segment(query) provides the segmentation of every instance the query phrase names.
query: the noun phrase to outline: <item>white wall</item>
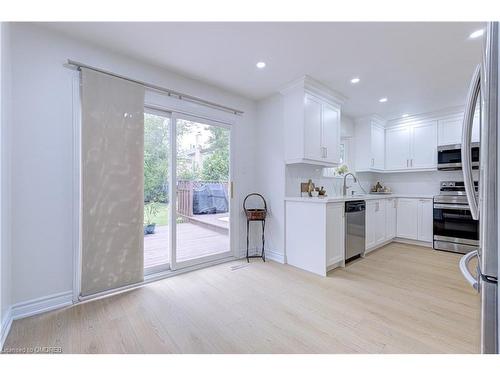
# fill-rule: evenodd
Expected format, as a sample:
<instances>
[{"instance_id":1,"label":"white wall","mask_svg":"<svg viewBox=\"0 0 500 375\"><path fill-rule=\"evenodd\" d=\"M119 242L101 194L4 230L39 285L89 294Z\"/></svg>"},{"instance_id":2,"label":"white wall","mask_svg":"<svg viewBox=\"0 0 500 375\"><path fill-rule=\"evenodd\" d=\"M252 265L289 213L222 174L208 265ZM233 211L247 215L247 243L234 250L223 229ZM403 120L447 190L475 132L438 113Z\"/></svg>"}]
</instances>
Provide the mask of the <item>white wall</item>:
<instances>
[{"instance_id":1,"label":"white wall","mask_svg":"<svg viewBox=\"0 0 500 375\"><path fill-rule=\"evenodd\" d=\"M276 260L282 260L284 256L285 242L285 205L284 200L285 196L300 196L300 182L307 181L310 177L318 185L326 188L329 195L336 195L341 194L342 179L323 177L322 168L308 165L295 165L285 166L284 161L284 134L286 127L283 116L283 103L281 94L277 94L258 102L257 109L258 128L257 137L258 156L257 163L258 169L259 191L267 198L270 208L270 214L266 224L266 248L273 252ZM341 137L350 137L354 136L354 122L349 116L341 115Z\"/></svg>"},{"instance_id":2,"label":"white wall","mask_svg":"<svg viewBox=\"0 0 500 375\"><path fill-rule=\"evenodd\" d=\"M11 120L10 122L11 107L10 84L11 86L9 37L10 27L8 23L2 22L0 28L0 38L1 42L0 55L0 333L6 329L5 325L11 303L11 256L10 233L10 158L10 136Z\"/></svg>"},{"instance_id":3,"label":"white wall","mask_svg":"<svg viewBox=\"0 0 500 375\"><path fill-rule=\"evenodd\" d=\"M383 185L387 185L395 193L420 194L430 194L434 195L439 194L439 186L441 181L463 181L463 175L461 171L431 171L427 172L416 172L394 173L358 173L358 175L362 181L367 181L371 184L375 184L378 180Z\"/></svg>"},{"instance_id":4,"label":"white wall","mask_svg":"<svg viewBox=\"0 0 500 375\"><path fill-rule=\"evenodd\" d=\"M257 189L254 163L256 107L254 102L206 84L180 76L159 67L152 66L66 37L32 24L11 24L13 86L12 91L13 104L12 175L12 274L13 278L12 299L13 304L56 293L70 291L72 287L73 268L72 187L73 164L72 159L72 135L71 71L63 67L63 63L69 58L124 75L170 88L243 110L245 114L234 128L234 146L238 150L234 162L235 199L233 203L239 211L236 235L240 250L244 248L245 223L240 209L244 195Z\"/></svg>"},{"instance_id":5,"label":"white wall","mask_svg":"<svg viewBox=\"0 0 500 375\"><path fill-rule=\"evenodd\" d=\"M267 248L271 252L277 253L282 258L284 254L284 207L285 185L284 152L284 133L283 102L281 94L278 94L258 102L257 122L258 126L257 137L257 147L258 185L258 190L266 199L270 211L269 216L266 221L266 236Z\"/></svg>"}]
</instances>

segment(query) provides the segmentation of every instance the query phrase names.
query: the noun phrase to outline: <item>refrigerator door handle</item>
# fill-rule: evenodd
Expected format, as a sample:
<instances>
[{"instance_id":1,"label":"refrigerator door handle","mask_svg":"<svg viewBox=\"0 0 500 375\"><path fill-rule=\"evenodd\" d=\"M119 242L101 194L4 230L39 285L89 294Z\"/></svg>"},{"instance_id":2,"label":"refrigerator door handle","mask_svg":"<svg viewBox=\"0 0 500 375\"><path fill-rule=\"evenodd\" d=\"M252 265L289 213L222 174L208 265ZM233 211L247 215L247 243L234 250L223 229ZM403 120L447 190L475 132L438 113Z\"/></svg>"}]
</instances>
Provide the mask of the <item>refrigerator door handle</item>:
<instances>
[{"instance_id":1,"label":"refrigerator door handle","mask_svg":"<svg viewBox=\"0 0 500 375\"><path fill-rule=\"evenodd\" d=\"M467 281L475 290L479 292L479 283L477 279L473 276L469 270L468 265L472 259L478 256L478 254L477 250L474 250L464 255L460 260L459 264L460 270L463 275Z\"/></svg>"},{"instance_id":2,"label":"refrigerator door handle","mask_svg":"<svg viewBox=\"0 0 500 375\"><path fill-rule=\"evenodd\" d=\"M481 66L478 65L475 70L470 84L466 104L463 121L461 154L465 189L472 217L475 221L479 219L479 213L478 202L476 197L472 172L471 143L473 121L475 108L480 92L480 80Z\"/></svg>"}]
</instances>

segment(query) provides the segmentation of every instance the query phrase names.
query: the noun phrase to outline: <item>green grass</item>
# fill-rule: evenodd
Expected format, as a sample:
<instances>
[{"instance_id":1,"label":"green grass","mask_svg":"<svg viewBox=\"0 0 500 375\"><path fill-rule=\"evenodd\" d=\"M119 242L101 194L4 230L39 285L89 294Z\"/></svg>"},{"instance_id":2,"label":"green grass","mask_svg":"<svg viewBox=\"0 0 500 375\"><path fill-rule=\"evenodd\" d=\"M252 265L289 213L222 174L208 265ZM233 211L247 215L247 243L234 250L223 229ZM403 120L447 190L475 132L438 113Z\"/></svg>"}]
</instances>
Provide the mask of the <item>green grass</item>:
<instances>
[{"instance_id":1,"label":"green grass","mask_svg":"<svg viewBox=\"0 0 500 375\"><path fill-rule=\"evenodd\" d=\"M159 207L158 213L152 218L152 222L159 226L169 225L168 224L168 204L166 203L158 203Z\"/></svg>"}]
</instances>

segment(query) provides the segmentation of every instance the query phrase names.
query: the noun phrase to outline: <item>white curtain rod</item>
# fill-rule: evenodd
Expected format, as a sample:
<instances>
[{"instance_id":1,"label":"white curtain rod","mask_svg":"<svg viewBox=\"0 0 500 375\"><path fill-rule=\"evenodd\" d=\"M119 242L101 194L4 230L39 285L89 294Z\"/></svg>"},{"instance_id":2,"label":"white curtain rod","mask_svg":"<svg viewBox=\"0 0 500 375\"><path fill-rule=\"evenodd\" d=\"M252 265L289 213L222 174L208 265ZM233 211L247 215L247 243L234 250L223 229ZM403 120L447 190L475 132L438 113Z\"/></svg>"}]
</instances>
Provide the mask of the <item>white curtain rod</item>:
<instances>
[{"instance_id":1,"label":"white curtain rod","mask_svg":"<svg viewBox=\"0 0 500 375\"><path fill-rule=\"evenodd\" d=\"M76 68L78 71L82 68L86 68L92 70L115 77L123 79L138 84L156 91L167 93L170 96L175 96L182 100L191 101L189 102L197 103L209 107L217 109L237 115L242 115L244 112L240 110L225 106L202 99L197 97L182 93L166 88L152 84L127 77L107 71L82 63L69 59L64 65L69 68Z\"/></svg>"}]
</instances>

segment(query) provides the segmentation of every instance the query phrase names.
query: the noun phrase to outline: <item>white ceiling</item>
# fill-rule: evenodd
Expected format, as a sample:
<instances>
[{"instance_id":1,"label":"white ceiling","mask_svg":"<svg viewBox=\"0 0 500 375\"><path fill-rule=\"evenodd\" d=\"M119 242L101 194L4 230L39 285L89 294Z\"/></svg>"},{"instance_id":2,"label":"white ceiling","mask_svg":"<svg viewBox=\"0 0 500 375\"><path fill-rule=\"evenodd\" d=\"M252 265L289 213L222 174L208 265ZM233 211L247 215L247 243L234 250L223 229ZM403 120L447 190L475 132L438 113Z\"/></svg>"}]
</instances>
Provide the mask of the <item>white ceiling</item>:
<instances>
[{"instance_id":1,"label":"white ceiling","mask_svg":"<svg viewBox=\"0 0 500 375\"><path fill-rule=\"evenodd\" d=\"M44 25L64 33L142 60L224 88L252 99L260 99L278 91L285 84L306 74L326 84L349 98L342 110L353 117L376 113L388 119L406 113L412 114L432 111L464 104L467 87L474 65L480 62L482 39L467 39L471 32L485 26L481 23L272 23L45 23ZM255 63L264 60L268 66L262 70L256 69ZM350 78L358 76L362 79L358 85L351 85ZM389 97L388 103L378 103L380 97Z\"/></svg>"}]
</instances>

